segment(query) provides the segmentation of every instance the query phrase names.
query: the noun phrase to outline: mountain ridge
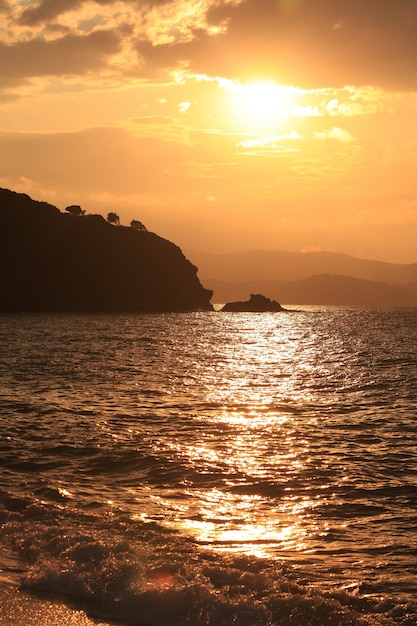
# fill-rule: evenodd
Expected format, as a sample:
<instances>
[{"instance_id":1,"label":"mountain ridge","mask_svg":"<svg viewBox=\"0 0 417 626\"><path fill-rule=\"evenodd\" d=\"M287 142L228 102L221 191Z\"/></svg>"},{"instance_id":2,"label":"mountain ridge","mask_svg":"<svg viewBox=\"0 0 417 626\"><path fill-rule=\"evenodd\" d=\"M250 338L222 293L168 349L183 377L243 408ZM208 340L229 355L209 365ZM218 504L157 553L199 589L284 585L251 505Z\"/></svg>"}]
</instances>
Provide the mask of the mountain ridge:
<instances>
[{"instance_id":1,"label":"mountain ridge","mask_svg":"<svg viewBox=\"0 0 417 626\"><path fill-rule=\"evenodd\" d=\"M214 292L212 301L218 304L247 298L248 294L258 290L270 298L277 300L284 305L341 305L364 306L390 306L417 307L417 285L413 285L408 288L400 285L394 285L350 277L327 274L313 276L299 281L253 281L234 283L212 280L205 280L204 284Z\"/></svg>"},{"instance_id":2,"label":"mountain ridge","mask_svg":"<svg viewBox=\"0 0 417 626\"><path fill-rule=\"evenodd\" d=\"M257 251L234 253L216 253L188 251L188 255L199 267L199 275L204 284L214 292L213 301L219 303L244 299L251 293L259 292L286 304L332 304L389 306L417 306L417 264L398 264L380 261L358 259L342 253L324 252L299 253L279 251Z\"/></svg>"},{"instance_id":3,"label":"mountain ridge","mask_svg":"<svg viewBox=\"0 0 417 626\"><path fill-rule=\"evenodd\" d=\"M393 284L404 284L417 281L417 263L408 264L392 263L384 261L362 259L339 252L288 252L280 250L252 250L228 253L216 253L192 250L186 250L187 255L199 268L199 273L202 279L211 279L233 281L240 281L243 273L245 280L299 280L314 275L329 273L349 276Z\"/></svg>"}]
</instances>

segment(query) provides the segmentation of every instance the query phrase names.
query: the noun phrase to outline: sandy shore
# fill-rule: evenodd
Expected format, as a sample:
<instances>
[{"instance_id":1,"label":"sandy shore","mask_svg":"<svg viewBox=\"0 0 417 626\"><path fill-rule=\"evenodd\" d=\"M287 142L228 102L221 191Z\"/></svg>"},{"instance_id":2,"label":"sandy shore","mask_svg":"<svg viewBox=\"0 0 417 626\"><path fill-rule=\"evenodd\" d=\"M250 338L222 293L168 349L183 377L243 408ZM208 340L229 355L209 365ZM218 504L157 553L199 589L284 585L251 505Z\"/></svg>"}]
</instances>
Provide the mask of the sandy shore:
<instances>
[{"instance_id":1,"label":"sandy shore","mask_svg":"<svg viewBox=\"0 0 417 626\"><path fill-rule=\"evenodd\" d=\"M62 604L35 596L29 594L21 591L18 587L0 582L0 626L109 626L106 623L93 620L86 615L84 611L74 610Z\"/></svg>"}]
</instances>

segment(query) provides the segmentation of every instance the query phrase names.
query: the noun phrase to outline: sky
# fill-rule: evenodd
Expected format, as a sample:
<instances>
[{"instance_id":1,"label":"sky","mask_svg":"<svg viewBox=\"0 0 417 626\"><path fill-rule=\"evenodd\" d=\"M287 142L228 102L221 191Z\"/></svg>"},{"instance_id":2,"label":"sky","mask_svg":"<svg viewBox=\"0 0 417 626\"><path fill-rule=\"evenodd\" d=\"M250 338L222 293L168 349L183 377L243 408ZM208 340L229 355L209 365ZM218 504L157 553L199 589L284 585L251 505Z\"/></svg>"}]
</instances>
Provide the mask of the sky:
<instances>
[{"instance_id":1,"label":"sky","mask_svg":"<svg viewBox=\"0 0 417 626\"><path fill-rule=\"evenodd\" d=\"M417 263L417 0L37 0L0 0L0 186L52 203L63 211L67 205L78 204L88 213L116 212L125 226L134 218L187 251L233 252L246 250L337 251L359 257L399 263Z\"/></svg>"}]
</instances>

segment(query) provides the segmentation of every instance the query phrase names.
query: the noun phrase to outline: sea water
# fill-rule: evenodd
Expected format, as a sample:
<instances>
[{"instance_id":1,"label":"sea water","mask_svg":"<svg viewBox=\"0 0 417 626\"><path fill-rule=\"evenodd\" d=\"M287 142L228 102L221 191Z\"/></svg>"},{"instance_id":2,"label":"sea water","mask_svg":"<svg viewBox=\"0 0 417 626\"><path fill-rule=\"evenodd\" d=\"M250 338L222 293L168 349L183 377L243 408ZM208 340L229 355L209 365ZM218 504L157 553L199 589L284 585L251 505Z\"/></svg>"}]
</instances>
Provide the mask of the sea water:
<instances>
[{"instance_id":1,"label":"sea water","mask_svg":"<svg viewBox=\"0 0 417 626\"><path fill-rule=\"evenodd\" d=\"M136 315L22 315L0 316L0 577L46 597L59 599L107 621L150 626L383 625L417 623L417 309L307 308L287 313L231 314L220 313Z\"/></svg>"}]
</instances>

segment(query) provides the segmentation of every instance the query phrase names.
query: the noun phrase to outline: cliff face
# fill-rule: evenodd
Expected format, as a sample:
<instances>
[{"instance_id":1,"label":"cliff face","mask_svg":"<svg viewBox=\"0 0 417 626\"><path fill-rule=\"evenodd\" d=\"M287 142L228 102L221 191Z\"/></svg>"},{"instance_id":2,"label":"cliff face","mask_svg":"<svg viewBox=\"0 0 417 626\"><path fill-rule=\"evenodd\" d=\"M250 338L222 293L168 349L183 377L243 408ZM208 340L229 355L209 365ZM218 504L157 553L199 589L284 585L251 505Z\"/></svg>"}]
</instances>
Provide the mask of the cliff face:
<instances>
[{"instance_id":1,"label":"cliff face","mask_svg":"<svg viewBox=\"0 0 417 626\"><path fill-rule=\"evenodd\" d=\"M176 245L152 233L122 226L113 226L97 215L74 216L62 213L55 207L46 203L33 201L29 196L0 188L0 311L142 311L147 312L212 310L210 299L212 292L203 288L197 276L197 268L190 263Z\"/></svg>"}]
</instances>

